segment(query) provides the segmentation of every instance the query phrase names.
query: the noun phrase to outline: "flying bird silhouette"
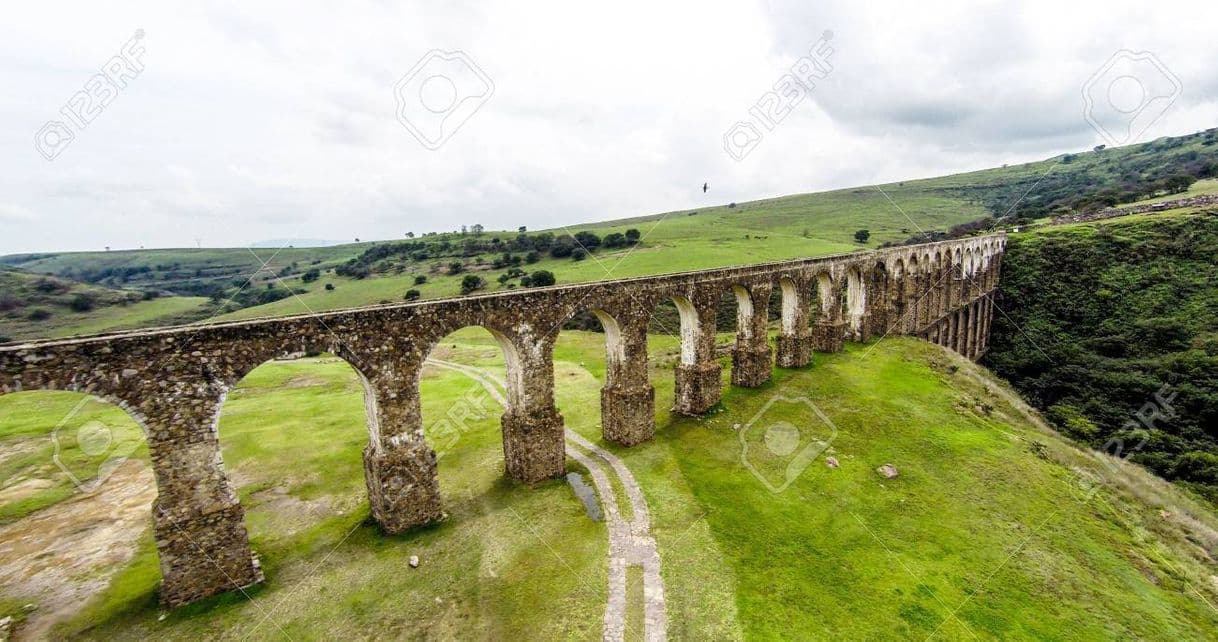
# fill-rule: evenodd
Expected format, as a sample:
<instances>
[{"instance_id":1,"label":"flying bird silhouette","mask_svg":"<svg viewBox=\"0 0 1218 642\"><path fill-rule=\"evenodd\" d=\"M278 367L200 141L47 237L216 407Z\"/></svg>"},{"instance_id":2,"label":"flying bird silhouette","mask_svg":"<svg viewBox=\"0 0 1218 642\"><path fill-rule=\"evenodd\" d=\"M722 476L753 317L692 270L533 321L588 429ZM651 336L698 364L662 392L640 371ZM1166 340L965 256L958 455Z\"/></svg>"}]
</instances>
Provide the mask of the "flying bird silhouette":
<instances>
[{"instance_id":1,"label":"flying bird silhouette","mask_svg":"<svg viewBox=\"0 0 1218 642\"><path fill-rule=\"evenodd\" d=\"M706 193L708 189L708 184L704 182L703 188L702 188L704 193Z\"/></svg>"}]
</instances>

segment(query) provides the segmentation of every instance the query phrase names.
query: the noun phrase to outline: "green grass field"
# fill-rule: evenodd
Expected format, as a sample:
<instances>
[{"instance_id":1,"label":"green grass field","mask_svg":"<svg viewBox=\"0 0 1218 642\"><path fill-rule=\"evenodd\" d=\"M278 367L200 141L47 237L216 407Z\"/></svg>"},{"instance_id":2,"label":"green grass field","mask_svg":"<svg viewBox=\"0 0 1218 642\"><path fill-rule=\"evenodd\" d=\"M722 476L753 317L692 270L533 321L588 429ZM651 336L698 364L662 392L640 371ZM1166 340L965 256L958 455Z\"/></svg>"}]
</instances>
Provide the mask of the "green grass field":
<instances>
[{"instance_id":1,"label":"green grass field","mask_svg":"<svg viewBox=\"0 0 1218 642\"><path fill-rule=\"evenodd\" d=\"M1004 387L971 365L928 344L900 338L818 357L810 368L777 372L774 382L758 390L727 389L721 411L699 420L672 418L672 366L653 365L659 428L656 440L632 449L612 447L644 486L664 567L670 636L676 639L875 638L1206 639L1218 625L1213 564L1201 550L1218 542L1214 516L1200 511L1178 492L1141 473L1109 474L1094 498L1077 492L1076 470L1096 465L1091 458L1036 426L1002 395ZM146 534L136 559L56 634L112 639L274 636L280 631L300 639L345 637L598 639L605 597L605 533L561 480L530 489L503 479L497 410L474 422L440 460L441 486L449 518L437 527L390 538L368 523L359 452L367 439L360 385L345 362L324 358L266 364L245 378L226 403L220 426L225 461L245 506L252 540L266 568L267 582L247 598L235 594L181 609L161 621L154 594L158 577L154 547ZM604 364L602 334L564 331L555 351L557 402L570 428L599 441L599 390ZM0 446L39 442L72 397L70 393L24 393L0 398ZM781 493L771 492L755 473L782 482L788 461L767 450L765 426L797 426L801 445L814 437L829 442L829 450L797 472ZM424 426L430 428L462 396L479 394L479 385L449 370L427 369L423 382ZM502 373L502 358L487 332L467 328L440 343L443 358ZM649 340L654 364L670 363L676 340L657 335ZM901 476L886 481L874 471L885 462L897 466ZM5 476L48 472L6 463ZM409 555L420 555L420 569L405 566ZM3 595L16 605L27 597Z\"/></svg>"}]
</instances>

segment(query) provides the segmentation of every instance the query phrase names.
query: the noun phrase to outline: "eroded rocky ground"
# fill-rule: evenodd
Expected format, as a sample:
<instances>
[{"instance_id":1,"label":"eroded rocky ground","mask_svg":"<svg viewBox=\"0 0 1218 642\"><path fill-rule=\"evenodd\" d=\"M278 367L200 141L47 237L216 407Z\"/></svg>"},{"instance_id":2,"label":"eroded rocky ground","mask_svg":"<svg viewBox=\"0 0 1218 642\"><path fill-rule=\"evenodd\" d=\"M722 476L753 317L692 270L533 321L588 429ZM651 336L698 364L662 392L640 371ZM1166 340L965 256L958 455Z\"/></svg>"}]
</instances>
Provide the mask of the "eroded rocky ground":
<instances>
[{"instance_id":1,"label":"eroded rocky ground","mask_svg":"<svg viewBox=\"0 0 1218 642\"><path fill-rule=\"evenodd\" d=\"M0 597L36 606L15 631L17 640L43 638L55 623L75 612L84 602L107 585L114 573L123 567L135 555L141 535L150 527L149 510L156 493L151 470L144 462L132 459L124 463L92 494L79 494L0 528ZM38 481L31 479L16 485L9 490Z\"/></svg>"}]
</instances>

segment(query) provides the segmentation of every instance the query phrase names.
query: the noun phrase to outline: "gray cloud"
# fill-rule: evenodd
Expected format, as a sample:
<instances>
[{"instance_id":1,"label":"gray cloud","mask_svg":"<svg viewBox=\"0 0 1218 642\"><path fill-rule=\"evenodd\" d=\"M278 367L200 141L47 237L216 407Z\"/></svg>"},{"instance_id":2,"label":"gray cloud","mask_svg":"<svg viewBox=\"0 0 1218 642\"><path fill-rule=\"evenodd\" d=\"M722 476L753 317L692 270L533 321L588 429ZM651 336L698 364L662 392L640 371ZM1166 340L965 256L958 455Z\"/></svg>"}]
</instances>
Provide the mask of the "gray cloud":
<instances>
[{"instance_id":1,"label":"gray cloud","mask_svg":"<svg viewBox=\"0 0 1218 642\"><path fill-rule=\"evenodd\" d=\"M1081 85L1116 49L1152 50L1180 77L1186 92L1146 135L1182 134L1218 124L1218 78L1210 68L1218 49L1210 31L1218 10L1205 4L1073 3L866 5L775 0L766 4L626 1L609 6L568 3L352 3L337 13L326 3L278 1L267 4L142 3L122 8L81 3L69 10L29 2L13 7L0 27L5 93L0 99L0 253L23 251L206 244L239 245L267 238L385 238L479 222L492 228L547 227L792 193L921 177L1046 157L1100 142L1082 116ZM429 152L395 119L393 85L428 49L463 50L494 80L496 93L442 148ZM723 152L722 136L826 29L834 30L833 73L741 163ZM33 149L33 134L113 56L138 27L147 31L145 68L57 158L49 163Z\"/></svg>"}]
</instances>

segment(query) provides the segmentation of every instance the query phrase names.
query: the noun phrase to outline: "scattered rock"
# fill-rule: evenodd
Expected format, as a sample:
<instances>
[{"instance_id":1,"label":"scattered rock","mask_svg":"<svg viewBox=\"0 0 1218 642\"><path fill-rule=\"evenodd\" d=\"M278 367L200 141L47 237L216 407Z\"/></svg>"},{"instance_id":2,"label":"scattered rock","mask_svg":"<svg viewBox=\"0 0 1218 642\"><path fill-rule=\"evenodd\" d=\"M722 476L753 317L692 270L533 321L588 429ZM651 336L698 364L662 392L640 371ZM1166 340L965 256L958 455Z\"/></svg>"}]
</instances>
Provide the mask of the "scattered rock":
<instances>
[{"instance_id":1,"label":"scattered rock","mask_svg":"<svg viewBox=\"0 0 1218 642\"><path fill-rule=\"evenodd\" d=\"M0 642L6 642L10 639L13 621L13 618L11 616L0 619Z\"/></svg>"},{"instance_id":2,"label":"scattered rock","mask_svg":"<svg viewBox=\"0 0 1218 642\"><path fill-rule=\"evenodd\" d=\"M899 474L897 469L892 464L886 463L875 470L887 479L896 478Z\"/></svg>"},{"instance_id":3,"label":"scattered rock","mask_svg":"<svg viewBox=\"0 0 1218 642\"><path fill-rule=\"evenodd\" d=\"M741 429L741 424L737 423L736 423L734 424L733 425L733 430L738 431Z\"/></svg>"},{"instance_id":4,"label":"scattered rock","mask_svg":"<svg viewBox=\"0 0 1218 642\"><path fill-rule=\"evenodd\" d=\"M825 460L828 467L835 469L839 467L839 461L834 457L829 457Z\"/></svg>"},{"instance_id":5,"label":"scattered rock","mask_svg":"<svg viewBox=\"0 0 1218 642\"><path fill-rule=\"evenodd\" d=\"M160 613L157 619L158 622L163 621L168 617L168 613L167 612L164 612Z\"/></svg>"},{"instance_id":6,"label":"scattered rock","mask_svg":"<svg viewBox=\"0 0 1218 642\"><path fill-rule=\"evenodd\" d=\"M24 612L28 613L32 613L38 609L38 605L33 603L28 603L23 606Z\"/></svg>"},{"instance_id":7,"label":"scattered rock","mask_svg":"<svg viewBox=\"0 0 1218 642\"><path fill-rule=\"evenodd\" d=\"M411 568L417 568L419 565L419 557L416 555L411 555L408 562Z\"/></svg>"},{"instance_id":8,"label":"scattered rock","mask_svg":"<svg viewBox=\"0 0 1218 642\"><path fill-rule=\"evenodd\" d=\"M1165 510L1160 510L1159 515L1161 519L1169 519L1173 516L1172 515L1169 511Z\"/></svg>"}]
</instances>

